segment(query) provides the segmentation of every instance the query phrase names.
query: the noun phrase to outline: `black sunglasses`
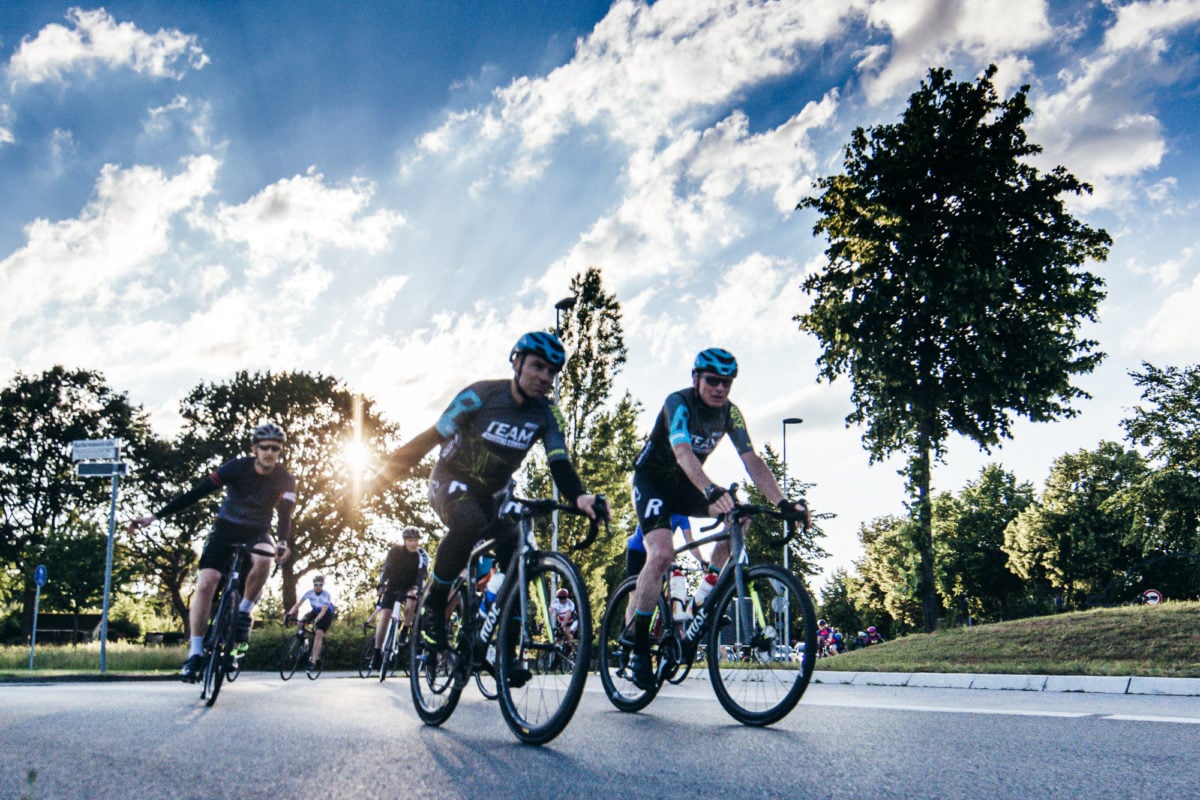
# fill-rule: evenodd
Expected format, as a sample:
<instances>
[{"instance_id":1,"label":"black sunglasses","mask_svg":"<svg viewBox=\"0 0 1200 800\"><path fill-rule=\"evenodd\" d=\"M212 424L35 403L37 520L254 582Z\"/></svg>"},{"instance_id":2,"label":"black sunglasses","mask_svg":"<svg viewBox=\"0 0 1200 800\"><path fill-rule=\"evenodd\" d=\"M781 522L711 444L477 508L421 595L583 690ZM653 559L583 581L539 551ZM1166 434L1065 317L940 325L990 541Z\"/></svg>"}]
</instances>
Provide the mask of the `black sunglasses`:
<instances>
[{"instance_id":1,"label":"black sunglasses","mask_svg":"<svg viewBox=\"0 0 1200 800\"><path fill-rule=\"evenodd\" d=\"M706 374L702 376L704 381L709 387L717 387L721 386L728 387L732 385L733 379L728 377L723 377L710 374Z\"/></svg>"},{"instance_id":2,"label":"black sunglasses","mask_svg":"<svg viewBox=\"0 0 1200 800\"><path fill-rule=\"evenodd\" d=\"M263 444L261 443L257 445L259 449L264 451L271 452L281 452L282 448L281 445L275 444Z\"/></svg>"}]
</instances>

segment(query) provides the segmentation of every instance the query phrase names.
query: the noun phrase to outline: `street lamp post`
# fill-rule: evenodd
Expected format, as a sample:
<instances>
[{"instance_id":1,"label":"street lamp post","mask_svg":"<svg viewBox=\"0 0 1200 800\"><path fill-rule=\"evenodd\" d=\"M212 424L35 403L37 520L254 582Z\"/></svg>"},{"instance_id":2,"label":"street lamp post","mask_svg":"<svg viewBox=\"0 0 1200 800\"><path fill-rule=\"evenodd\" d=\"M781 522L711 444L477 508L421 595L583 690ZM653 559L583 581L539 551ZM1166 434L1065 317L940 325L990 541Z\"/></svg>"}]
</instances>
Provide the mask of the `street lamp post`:
<instances>
[{"instance_id":1,"label":"street lamp post","mask_svg":"<svg viewBox=\"0 0 1200 800\"><path fill-rule=\"evenodd\" d=\"M561 321L561 314L573 308L577 301L576 296L572 295L564 298L555 303L555 333L560 339L562 334ZM552 514L552 528L551 551L558 551L558 512L556 509ZM554 382L554 398L556 405L559 400L559 386L557 375ZM552 498L557 503L559 496L557 485L552 481Z\"/></svg>"},{"instance_id":2,"label":"street lamp post","mask_svg":"<svg viewBox=\"0 0 1200 800\"><path fill-rule=\"evenodd\" d=\"M787 430L789 425L796 424L800 424L804 421L796 416L782 419L782 452L781 456L783 464L783 481L782 490L786 500L788 489L788 471L787 448ZM786 541L784 545L783 564L785 570L789 569L789 549ZM785 536L786 534L786 521L785 523Z\"/></svg>"}]
</instances>

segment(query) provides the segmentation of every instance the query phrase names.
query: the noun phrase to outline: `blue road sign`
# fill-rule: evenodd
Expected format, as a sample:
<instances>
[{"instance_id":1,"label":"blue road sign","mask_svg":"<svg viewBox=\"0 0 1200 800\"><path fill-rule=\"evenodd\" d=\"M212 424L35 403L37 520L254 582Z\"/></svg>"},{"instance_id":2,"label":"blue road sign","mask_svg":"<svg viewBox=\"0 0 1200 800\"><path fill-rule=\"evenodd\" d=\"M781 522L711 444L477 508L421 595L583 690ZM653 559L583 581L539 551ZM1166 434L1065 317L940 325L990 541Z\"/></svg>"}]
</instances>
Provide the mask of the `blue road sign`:
<instances>
[{"instance_id":1,"label":"blue road sign","mask_svg":"<svg viewBox=\"0 0 1200 800\"><path fill-rule=\"evenodd\" d=\"M39 564L35 570L34 576L35 584L38 588L42 587L46 584L48 576L47 568L43 565Z\"/></svg>"}]
</instances>

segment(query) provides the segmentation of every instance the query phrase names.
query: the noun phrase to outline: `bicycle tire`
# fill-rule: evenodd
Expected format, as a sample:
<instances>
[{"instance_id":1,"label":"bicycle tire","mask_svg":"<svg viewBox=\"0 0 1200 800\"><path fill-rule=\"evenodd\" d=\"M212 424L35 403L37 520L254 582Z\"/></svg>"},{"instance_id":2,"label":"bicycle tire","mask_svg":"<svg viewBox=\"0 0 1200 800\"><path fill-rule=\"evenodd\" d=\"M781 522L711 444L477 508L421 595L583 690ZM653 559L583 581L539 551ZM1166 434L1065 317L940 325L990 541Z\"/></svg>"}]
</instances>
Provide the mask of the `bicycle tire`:
<instances>
[{"instance_id":1,"label":"bicycle tire","mask_svg":"<svg viewBox=\"0 0 1200 800\"><path fill-rule=\"evenodd\" d=\"M524 593L515 584L508 588L498 619L498 684L502 713L510 729L519 740L531 744L544 744L559 735L572 718L581 698L586 681L591 633L591 616L586 588L575 566L563 554L551 552L534 554L526 560ZM578 655L569 672L533 672L523 685L517 687L510 679L510 672L524 662L534 666L546 652L562 656L554 641L554 618L550 607L557 590L565 587L575 600L579 617ZM522 618L522 596L528 599L527 614ZM519 579L515 574L508 577L511 582Z\"/></svg>"},{"instance_id":2,"label":"bicycle tire","mask_svg":"<svg viewBox=\"0 0 1200 800\"><path fill-rule=\"evenodd\" d=\"M598 666L602 685L609 700L619 710L632 713L639 711L651 703L659 690L661 683L648 690L641 690L630 680L627 665L633 642L632 623L626 624L626 615L637 581L637 576L630 576L620 583L607 605L600 636ZM657 675L660 657L660 650L657 642L651 641L651 665ZM657 619L665 619L667 612L666 604L660 596L657 609Z\"/></svg>"},{"instance_id":3,"label":"bicycle tire","mask_svg":"<svg viewBox=\"0 0 1200 800\"><path fill-rule=\"evenodd\" d=\"M374 655L374 634L373 632L366 635L360 650L358 664L358 673L361 678L365 679L369 677L372 671L371 667Z\"/></svg>"},{"instance_id":4,"label":"bicycle tire","mask_svg":"<svg viewBox=\"0 0 1200 800\"><path fill-rule=\"evenodd\" d=\"M229 683L235 682L240 675L241 667L241 658L235 655L231 655L229 662L229 666L226 671L225 680Z\"/></svg>"},{"instance_id":5,"label":"bicycle tire","mask_svg":"<svg viewBox=\"0 0 1200 800\"><path fill-rule=\"evenodd\" d=\"M710 679L718 700L729 714L743 724L755 726L769 725L783 718L796 706L811 680L815 659L803 658L797 667L776 657L778 643L788 644L793 632L804 640L806 653L816 652L816 618L811 598L798 579L778 565L764 564L750 567L745 571L745 614L738 614L737 586L732 582L712 601L713 624L709 631L708 664ZM747 616L752 620L749 628L743 623ZM779 643L779 632L782 628L785 636Z\"/></svg>"},{"instance_id":6,"label":"bicycle tire","mask_svg":"<svg viewBox=\"0 0 1200 800\"><path fill-rule=\"evenodd\" d=\"M316 680L320 675L323 668L323 664L322 660L318 659L314 661L311 657L311 649L308 653L308 662L313 666L306 665L305 675L311 680Z\"/></svg>"},{"instance_id":7,"label":"bicycle tire","mask_svg":"<svg viewBox=\"0 0 1200 800\"><path fill-rule=\"evenodd\" d=\"M210 707L214 704L219 694L226 672L228 652L232 643L236 619L236 604L239 599L237 591L225 593L220 602L211 629L211 647L204 673L201 697L206 699L206 705Z\"/></svg>"},{"instance_id":8,"label":"bicycle tire","mask_svg":"<svg viewBox=\"0 0 1200 800\"><path fill-rule=\"evenodd\" d=\"M477 688L484 697L489 700L495 700L499 697L499 693L496 675L494 669L491 665L485 663L475 670L475 680Z\"/></svg>"},{"instance_id":9,"label":"bicycle tire","mask_svg":"<svg viewBox=\"0 0 1200 800\"><path fill-rule=\"evenodd\" d=\"M285 643L281 649L279 665L279 670L281 678L286 681L292 677L299 666L301 660L304 656L305 650L303 639L299 634L293 634Z\"/></svg>"},{"instance_id":10,"label":"bicycle tire","mask_svg":"<svg viewBox=\"0 0 1200 800\"><path fill-rule=\"evenodd\" d=\"M414 620L410 650L410 690L416 712L425 724L435 726L443 724L452 714L458 703L465 681L461 680L462 659L469 658L469 651L464 651L462 623L462 592L464 587L460 579L450 590L455 600L448 608L447 636L454 649L438 653L425 643L422 628L427 592L422 594Z\"/></svg>"},{"instance_id":11,"label":"bicycle tire","mask_svg":"<svg viewBox=\"0 0 1200 800\"><path fill-rule=\"evenodd\" d=\"M379 682L384 682L390 669L394 672L395 646L398 633L398 620L393 616L389 621L380 655Z\"/></svg>"}]
</instances>

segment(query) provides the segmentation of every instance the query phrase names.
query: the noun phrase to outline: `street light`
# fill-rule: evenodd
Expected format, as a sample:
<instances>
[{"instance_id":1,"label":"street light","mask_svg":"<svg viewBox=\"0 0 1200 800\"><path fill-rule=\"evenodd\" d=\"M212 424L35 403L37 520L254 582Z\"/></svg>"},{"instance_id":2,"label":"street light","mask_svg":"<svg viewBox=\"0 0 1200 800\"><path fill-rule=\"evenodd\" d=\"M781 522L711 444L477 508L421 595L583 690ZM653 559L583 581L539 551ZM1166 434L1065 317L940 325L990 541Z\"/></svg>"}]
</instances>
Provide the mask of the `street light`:
<instances>
[{"instance_id":1,"label":"street light","mask_svg":"<svg viewBox=\"0 0 1200 800\"><path fill-rule=\"evenodd\" d=\"M785 499L788 499L788 472L787 449L787 432L788 426L793 424L798 425L803 422L802 418L794 417L789 417L782 420L782 452L781 456L783 464L783 484L782 489ZM785 605L784 629L786 642L790 647L790 598ZM789 548L786 540L787 530L787 523L785 520L784 525L785 541L783 547L783 566L785 571L789 571Z\"/></svg>"},{"instance_id":2,"label":"street light","mask_svg":"<svg viewBox=\"0 0 1200 800\"><path fill-rule=\"evenodd\" d=\"M561 339L562 332L561 323L561 314L568 311L574 307L577 301L577 297L572 295L562 299L555 303L555 334ZM552 527L551 550L558 551L558 513L556 509L552 514ZM557 406L559 399L559 383L556 375L554 382L554 399ZM552 496L556 504L558 502L559 494L557 485L552 481Z\"/></svg>"}]
</instances>

